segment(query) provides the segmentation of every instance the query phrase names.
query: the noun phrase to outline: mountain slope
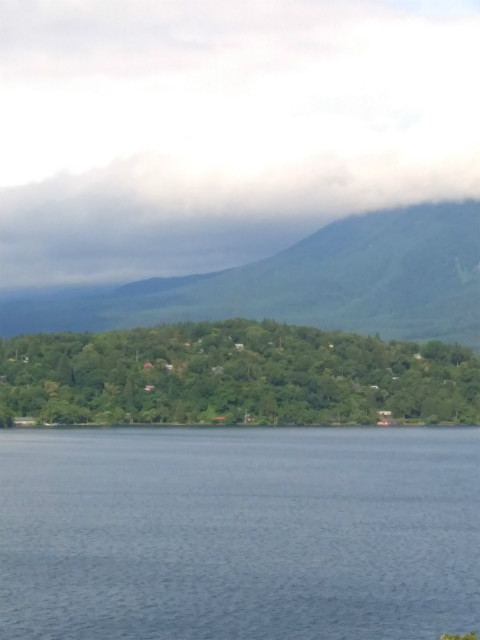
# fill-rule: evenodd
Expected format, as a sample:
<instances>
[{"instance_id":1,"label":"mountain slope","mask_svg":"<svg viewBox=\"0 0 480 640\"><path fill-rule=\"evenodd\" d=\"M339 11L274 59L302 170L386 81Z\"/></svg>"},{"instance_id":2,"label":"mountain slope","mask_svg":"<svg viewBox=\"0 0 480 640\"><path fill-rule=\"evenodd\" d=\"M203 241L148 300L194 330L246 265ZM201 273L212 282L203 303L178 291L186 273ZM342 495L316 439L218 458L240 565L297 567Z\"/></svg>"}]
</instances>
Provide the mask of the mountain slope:
<instances>
[{"instance_id":1,"label":"mountain slope","mask_svg":"<svg viewBox=\"0 0 480 640\"><path fill-rule=\"evenodd\" d=\"M268 259L219 274L207 281L170 290L168 295L160 293L145 297L130 314L130 327L137 319L144 323L182 319L208 319L242 316L256 318L270 317L289 322L373 333L377 331L388 337L422 338L435 337L480 345L480 204L475 201L459 204L425 205L352 217L331 224L292 247Z\"/></svg>"},{"instance_id":2,"label":"mountain slope","mask_svg":"<svg viewBox=\"0 0 480 640\"><path fill-rule=\"evenodd\" d=\"M328 225L299 243L273 257L249 265L199 278L169 279L168 283L151 281L130 286L83 304L79 319L86 323L83 328L94 330L119 327L129 327L182 320L218 319L237 316L261 319L267 317L282 321L368 333L379 332L382 336L415 339L438 338L458 341L480 347L480 202L468 202L424 205L351 217ZM63 328L80 328L67 322ZM73 316L71 303L66 316Z\"/></svg>"}]
</instances>

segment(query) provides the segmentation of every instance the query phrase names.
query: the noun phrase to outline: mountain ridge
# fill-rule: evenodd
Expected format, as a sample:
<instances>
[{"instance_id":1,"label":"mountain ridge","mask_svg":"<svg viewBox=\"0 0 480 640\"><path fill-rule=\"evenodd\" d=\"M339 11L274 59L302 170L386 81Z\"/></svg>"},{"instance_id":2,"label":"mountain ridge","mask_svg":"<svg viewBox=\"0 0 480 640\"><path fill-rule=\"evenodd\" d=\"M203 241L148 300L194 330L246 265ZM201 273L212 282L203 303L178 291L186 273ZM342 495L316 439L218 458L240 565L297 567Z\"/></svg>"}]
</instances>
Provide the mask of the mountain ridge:
<instances>
[{"instance_id":1,"label":"mountain ridge","mask_svg":"<svg viewBox=\"0 0 480 640\"><path fill-rule=\"evenodd\" d=\"M43 326L53 329L98 330L141 326L185 320L217 320L231 317L268 318L291 323L372 334L379 333L382 337L421 340L432 338L463 342L480 349L480 201L468 201L418 205L351 216L331 223L301 241L271 257L224 271L173 278L147 280L125 285L100 298L82 301L83 309L71 301L57 301L49 311L43 306ZM0 332L9 335L6 319L5 312L0 312Z\"/></svg>"}]
</instances>

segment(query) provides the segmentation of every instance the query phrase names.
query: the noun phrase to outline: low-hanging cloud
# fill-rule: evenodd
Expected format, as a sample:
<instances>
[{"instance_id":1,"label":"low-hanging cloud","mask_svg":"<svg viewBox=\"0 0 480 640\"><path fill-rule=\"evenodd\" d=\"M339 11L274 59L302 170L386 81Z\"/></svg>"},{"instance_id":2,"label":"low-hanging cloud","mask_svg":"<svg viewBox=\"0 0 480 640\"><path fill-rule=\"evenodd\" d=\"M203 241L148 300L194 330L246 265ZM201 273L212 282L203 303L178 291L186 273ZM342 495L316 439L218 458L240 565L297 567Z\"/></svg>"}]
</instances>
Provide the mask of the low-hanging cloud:
<instances>
[{"instance_id":1,"label":"low-hanging cloud","mask_svg":"<svg viewBox=\"0 0 480 640\"><path fill-rule=\"evenodd\" d=\"M0 191L0 288L38 285L121 282L156 276L168 276L219 270L263 258L289 246L334 219L350 214L426 201L460 200L466 197L480 197L480 168L476 168L472 158L455 164L456 171L447 163L425 166L402 165L388 157L364 158L361 167L334 157L315 157L308 162L267 171L261 175L242 179L219 172L199 174L166 158L147 155L118 161L105 168L77 176L59 175L41 183Z\"/></svg>"},{"instance_id":2,"label":"low-hanging cloud","mask_svg":"<svg viewBox=\"0 0 480 640\"><path fill-rule=\"evenodd\" d=\"M247 0L242 3L226 0L164 2L123 0L32 0L27 7L9 0L0 6L0 140L0 288L69 283L124 281L157 275L174 275L226 268L271 255L340 216L410 203L479 197L480 93L475 82L480 54L480 9L473 0L455 3L454 10L441 3L392 0L317 0Z\"/></svg>"}]
</instances>

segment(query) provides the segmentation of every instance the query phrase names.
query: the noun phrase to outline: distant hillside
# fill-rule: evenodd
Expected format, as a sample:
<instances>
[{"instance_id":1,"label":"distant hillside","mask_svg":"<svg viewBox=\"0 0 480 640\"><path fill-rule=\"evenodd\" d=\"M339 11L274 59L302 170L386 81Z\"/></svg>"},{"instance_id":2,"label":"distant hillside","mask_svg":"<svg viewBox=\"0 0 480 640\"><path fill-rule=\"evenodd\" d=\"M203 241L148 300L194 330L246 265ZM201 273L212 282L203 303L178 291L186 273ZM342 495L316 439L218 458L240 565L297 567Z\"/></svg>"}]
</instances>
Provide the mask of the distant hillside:
<instances>
[{"instance_id":1,"label":"distant hillside","mask_svg":"<svg viewBox=\"0 0 480 640\"><path fill-rule=\"evenodd\" d=\"M218 322L183 323L140 329L92 334L69 332L20 336L5 341L0 346L0 426L9 426L13 416L30 416L40 423L117 423L141 422L199 424L372 424L383 418L384 423L441 422L472 424L480 422L480 358L468 348L431 341L422 345L397 341L386 343L377 338L289 325L266 320L261 322L232 319Z\"/></svg>"},{"instance_id":2,"label":"distant hillside","mask_svg":"<svg viewBox=\"0 0 480 640\"><path fill-rule=\"evenodd\" d=\"M160 277L152 278L135 282L129 283L120 287L115 290L115 297L146 296L153 295L190 285L197 285L202 281L227 272L226 271L203 274L196 274L179 277Z\"/></svg>"},{"instance_id":3,"label":"distant hillside","mask_svg":"<svg viewBox=\"0 0 480 640\"><path fill-rule=\"evenodd\" d=\"M468 202L424 205L351 217L330 224L294 246L270 258L249 265L202 277L170 279L166 282L147 281L77 305L72 300L39 307L35 303L16 311L17 326L29 331L53 329L102 329L140 326L182 320L212 320L234 316L261 319L266 317L293 323L373 334L378 332L382 337L421 340L432 338L465 343L480 348L480 202ZM12 308L0 311L0 329L4 335L12 335Z\"/></svg>"}]
</instances>

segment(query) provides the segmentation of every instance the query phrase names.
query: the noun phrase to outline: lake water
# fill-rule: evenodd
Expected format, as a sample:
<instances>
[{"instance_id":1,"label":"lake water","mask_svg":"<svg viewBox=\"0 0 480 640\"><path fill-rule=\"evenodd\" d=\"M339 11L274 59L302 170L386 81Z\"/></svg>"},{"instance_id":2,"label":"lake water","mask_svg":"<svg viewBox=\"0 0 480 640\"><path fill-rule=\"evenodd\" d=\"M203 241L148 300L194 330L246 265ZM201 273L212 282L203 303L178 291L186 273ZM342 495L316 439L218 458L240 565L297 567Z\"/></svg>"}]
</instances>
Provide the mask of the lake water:
<instances>
[{"instance_id":1,"label":"lake water","mask_svg":"<svg viewBox=\"0 0 480 640\"><path fill-rule=\"evenodd\" d=\"M0 430L0 638L7 640L148 640L437 640L441 632L480 631L480 430L475 428L101 428L53 430Z\"/></svg>"}]
</instances>

